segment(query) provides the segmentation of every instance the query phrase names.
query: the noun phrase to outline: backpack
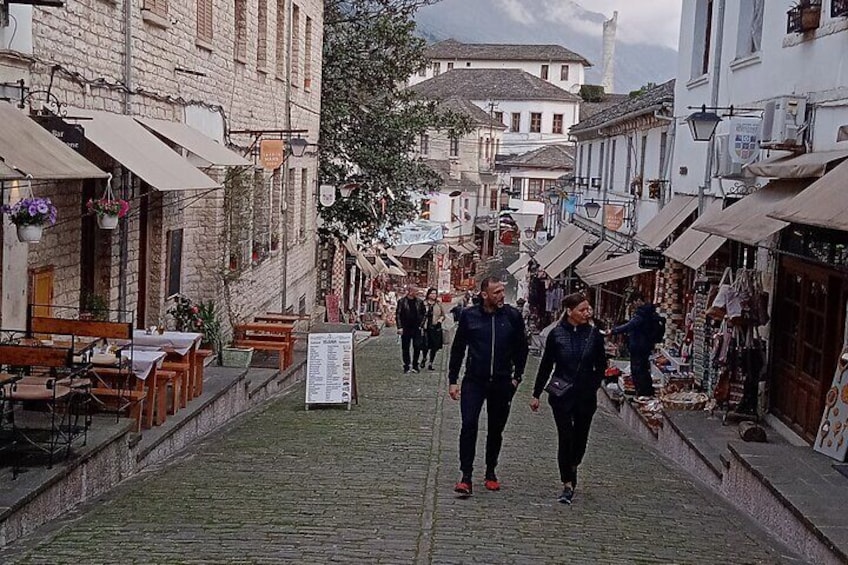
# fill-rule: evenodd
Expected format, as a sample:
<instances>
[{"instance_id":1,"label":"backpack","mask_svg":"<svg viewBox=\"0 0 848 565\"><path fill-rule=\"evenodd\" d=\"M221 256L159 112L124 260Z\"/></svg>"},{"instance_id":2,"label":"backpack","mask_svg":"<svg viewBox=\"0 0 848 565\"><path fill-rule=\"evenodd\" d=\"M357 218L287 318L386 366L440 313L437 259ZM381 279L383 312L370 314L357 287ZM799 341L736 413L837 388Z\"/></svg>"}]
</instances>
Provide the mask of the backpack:
<instances>
[{"instance_id":1,"label":"backpack","mask_svg":"<svg viewBox=\"0 0 848 565\"><path fill-rule=\"evenodd\" d=\"M666 327L666 319L657 313L654 313L650 321L650 333L651 343L655 345L663 342L665 337Z\"/></svg>"}]
</instances>

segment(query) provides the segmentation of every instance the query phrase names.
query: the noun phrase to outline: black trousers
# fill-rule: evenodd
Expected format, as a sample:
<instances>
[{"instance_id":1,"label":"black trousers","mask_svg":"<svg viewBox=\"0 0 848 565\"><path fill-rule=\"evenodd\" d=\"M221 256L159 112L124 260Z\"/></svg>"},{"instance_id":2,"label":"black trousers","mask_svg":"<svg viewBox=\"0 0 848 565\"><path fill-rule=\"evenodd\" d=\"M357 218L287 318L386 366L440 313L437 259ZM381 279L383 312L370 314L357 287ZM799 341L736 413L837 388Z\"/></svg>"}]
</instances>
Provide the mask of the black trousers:
<instances>
[{"instance_id":1,"label":"black trousers","mask_svg":"<svg viewBox=\"0 0 848 565\"><path fill-rule=\"evenodd\" d=\"M580 399L577 403L569 402L563 402L558 399L549 396L549 402L551 406L558 433L558 464L562 483L573 483L576 479L576 470L583 460L586 450L591 423L597 407L597 401L595 397Z\"/></svg>"},{"instance_id":2,"label":"black trousers","mask_svg":"<svg viewBox=\"0 0 848 565\"><path fill-rule=\"evenodd\" d=\"M480 413L485 402L488 415L488 429L485 458L487 472L495 472L502 444L503 432L507 422L515 389L510 381L487 382L478 382L464 379L461 388L460 404L462 421L459 446L460 456L460 469L464 478L471 478L475 459Z\"/></svg>"},{"instance_id":3,"label":"black trousers","mask_svg":"<svg viewBox=\"0 0 848 565\"><path fill-rule=\"evenodd\" d=\"M404 329L401 338L402 355L404 370L410 370L410 366L415 369L419 368L420 344L421 340L420 333L420 329ZM412 359L410 359L410 344L412 347Z\"/></svg>"},{"instance_id":4,"label":"black trousers","mask_svg":"<svg viewBox=\"0 0 848 565\"><path fill-rule=\"evenodd\" d=\"M650 364L649 359L650 353L631 353L630 362L631 374L636 390L637 396L654 396L654 391L652 382Z\"/></svg>"}]
</instances>

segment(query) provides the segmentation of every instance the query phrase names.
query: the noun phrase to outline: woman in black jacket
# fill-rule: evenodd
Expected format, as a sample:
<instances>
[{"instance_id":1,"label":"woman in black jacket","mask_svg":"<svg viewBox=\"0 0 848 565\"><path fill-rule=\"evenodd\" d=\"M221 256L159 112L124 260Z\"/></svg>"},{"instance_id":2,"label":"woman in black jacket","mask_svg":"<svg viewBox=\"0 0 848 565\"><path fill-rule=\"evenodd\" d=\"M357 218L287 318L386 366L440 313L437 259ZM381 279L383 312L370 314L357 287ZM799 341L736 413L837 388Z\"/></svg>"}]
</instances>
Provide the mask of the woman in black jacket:
<instances>
[{"instance_id":1,"label":"woman in black jacket","mask_svg":"<svg viewBox=\"0 0 848 565\"><path fill-rule=\"evenodd\" d=\"M602 381L607 364L603 337L589 322L591 318L591 307L587 299L580 293L574 293L563 298L564 313L560 322L548 335L545 348L536 379L530 409L538 412L542 391L549 391L548 400L552 410L558 433L558 462L563 489L558 501L570 505L577 483L577 470L585 453L591 422L597 407L597 391ZM559 391L550 393L556 387L546 386L549 379L560 384Z\"/></svg>"}]
</instances>

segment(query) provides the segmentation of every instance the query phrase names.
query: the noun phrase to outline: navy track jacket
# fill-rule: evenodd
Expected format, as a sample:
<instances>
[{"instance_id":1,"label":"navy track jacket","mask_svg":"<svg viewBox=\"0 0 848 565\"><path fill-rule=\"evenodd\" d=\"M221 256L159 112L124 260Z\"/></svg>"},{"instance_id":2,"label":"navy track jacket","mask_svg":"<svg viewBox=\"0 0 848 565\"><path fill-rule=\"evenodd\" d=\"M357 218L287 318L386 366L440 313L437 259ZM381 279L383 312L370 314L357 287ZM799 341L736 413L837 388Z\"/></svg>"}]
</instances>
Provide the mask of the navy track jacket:
<instances>
[{"instance_id":1,"label":"navy track jacket","mask_svg":"<svg viewBox=\"0 0 848 565\"><path fill-rule=\"evenodd\" d=\"M512 306L506 305L492 313L486 312L482 305L475 305L462 311L452 346L448 374L450 384L456 384L467 348L468 354L464 379L476 381L500 381L514 379L521 382L528 355L528 346L524 323L521 313Z\"/></svg>"}]
</instances>

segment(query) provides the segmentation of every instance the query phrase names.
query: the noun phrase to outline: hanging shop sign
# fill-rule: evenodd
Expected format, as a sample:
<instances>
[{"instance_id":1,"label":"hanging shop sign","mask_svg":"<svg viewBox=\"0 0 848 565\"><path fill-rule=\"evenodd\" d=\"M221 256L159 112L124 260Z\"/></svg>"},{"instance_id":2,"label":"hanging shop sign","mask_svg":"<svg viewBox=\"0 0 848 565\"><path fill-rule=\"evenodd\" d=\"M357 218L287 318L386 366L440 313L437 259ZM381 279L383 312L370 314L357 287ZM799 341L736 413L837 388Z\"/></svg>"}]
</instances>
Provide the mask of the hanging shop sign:
<instances>
[{"instance_id":1,"label":"hanging shop sign","mask_svg":"<svg viewBox=\"0 0 848 565\"><path fill-rule=\"evenodd\" d=\"M281 167L285 158L285 146L283 140L270 139L260 141L260 147L259 158L261 166L268 170L274 170Z\"/></svg>"},{"instance_id":2,"label":"hanging shop sign","mask_svg":"<svg viewBox=\"0 0 848 565\"><path fill-rule=\"evenodd\" d=\"M665 268L665 257L660 250L648 249L641 249L639 252L638 266L642 269L659 270Z\"/></svg>"},{"instance_id":3,"label":"hanging shop sign","mask_svg":"<svg viewBox=\"0 0 848 565\"><path fill-rule=\"evenodd\" d=\"M548 241L548 232L546 231L540 231L536 233L536 243L541 246L544 246Z\"/></svg>"},{"instance_id":4,"label":"hanging shop sign","mask_svg":"<svg viewBox=\"0 0 848 565\"><path fill-rule=\"evenodd\" d=\"M326 185L320 185L319 190L319 201L321 205L325 207L329 207L333 206L336 201L336 189L334 185L324 184Z\"/></svg>"},{"instance_id":5,"label":"hanging shop sign","mask_svg":"<svg viewBox=\"0 0 848 565\"><path fill-rule=\"evenodd\" d=\"M605 227L610 230L617 231L622 227L624 223L625 207L618 205L609 205L605 205Z\"/></svg>"},{"instance_id":6,"label":"hanging shop sign","mask_svg":"<svg viewBox=\"0 0 848 565\"><path fill-rule=\"evenodd\" d=\"M72 149L78 152L83 150L85 141L84 130L82 126L75 124L69 124L57 116L45 116L37 118L37 121L55 137Z\"/></svg>"}]
</instances>

